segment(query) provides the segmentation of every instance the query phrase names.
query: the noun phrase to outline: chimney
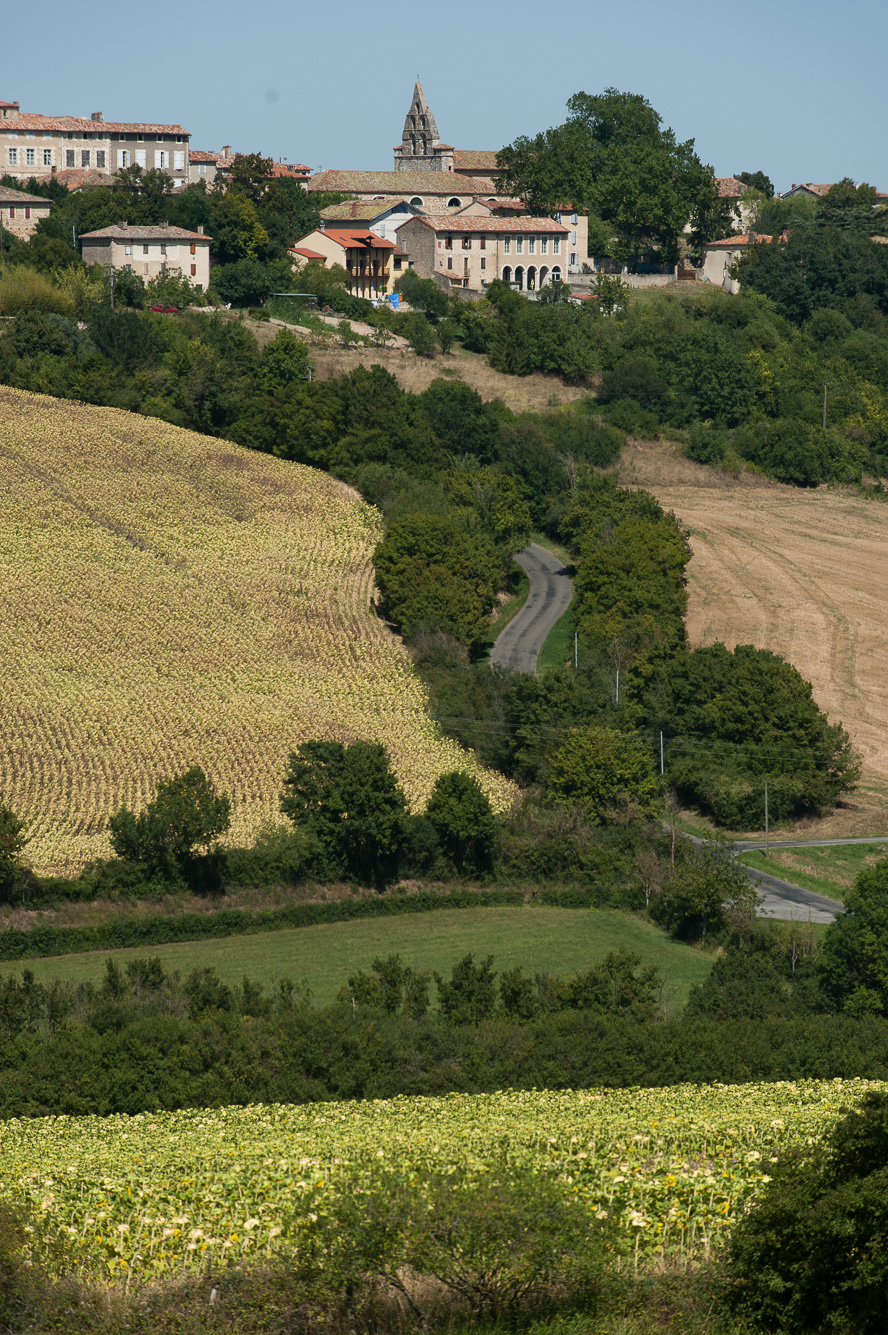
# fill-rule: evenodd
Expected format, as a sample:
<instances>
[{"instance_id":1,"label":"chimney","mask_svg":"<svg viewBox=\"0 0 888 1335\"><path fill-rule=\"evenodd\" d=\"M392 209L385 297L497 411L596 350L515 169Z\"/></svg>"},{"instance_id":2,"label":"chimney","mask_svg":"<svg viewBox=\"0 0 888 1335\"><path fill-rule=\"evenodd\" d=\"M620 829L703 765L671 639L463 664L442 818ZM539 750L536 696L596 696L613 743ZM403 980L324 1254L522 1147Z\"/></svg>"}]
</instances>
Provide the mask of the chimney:
<instances>
[{"instance_id":1,"label":"chimney","mask_svg":"<svg viewBox=\"0 0 888 1335\"><path fill-rule=\"evenodd\" d=\"M95 122L103 122L103 113L100 111L91 113L90 119Z\"/></svg>"},{"instance_id":2,"label":"chimney","mask_svg":"<svg viewBox=\"0 0 888 1335\"><path fill-rule=\"evenodd\" d=\"M199 234L203 235L205 231L204 224L198 224L197 230Z\"/></svg>"},{"instance_id":3,"label":"chimney","mask_svg":"<svg viewBox=\"0 0 888 1335\"><path fill-rule=\"evenodd\" d=\"M128 220L120 220L119 225L121 229L128 229Z\"/></svg>"},{"instance_id":4,"label":"chimney","mask_svg":"<svg viewBox=\"0 0 888 1335\"><path fill-rule=\"evenodd\" d=\"M234 156L232 146L230 145L223 145L222 151L222 155L226 157L230 157Z\"/></svg>"}]
</instances>

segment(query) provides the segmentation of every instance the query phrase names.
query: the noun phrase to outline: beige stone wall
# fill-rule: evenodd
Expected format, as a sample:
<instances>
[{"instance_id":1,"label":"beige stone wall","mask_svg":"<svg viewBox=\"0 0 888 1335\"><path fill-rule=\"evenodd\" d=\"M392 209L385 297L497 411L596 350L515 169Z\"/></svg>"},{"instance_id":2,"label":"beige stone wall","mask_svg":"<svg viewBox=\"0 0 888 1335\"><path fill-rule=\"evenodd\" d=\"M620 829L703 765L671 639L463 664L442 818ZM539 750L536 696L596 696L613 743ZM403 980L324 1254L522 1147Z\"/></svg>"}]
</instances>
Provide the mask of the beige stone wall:
<instances>
[{"instance_id":1,"label":"beige stone wall","mask_svg":"<svg viewBox=\"0 0 888 1335\"><path fill-rule=\"evenodd\" d=\"M563 211L552 216L570 230L566 243L566 266L568 272L582 272L583 265L589 264L588 247L588 218L584 215L567 211Z\"/></svg>"},{"instance_id":2,"label":"beige stone wall","mask_svg":"<svg viewBox=\"0 0 888 1335\"><path fill-rule=\"evenodd\" d=\"M731 294L736 294L739 290L739 281L730 277L728 270L745 252L743 248L705 246L703 250L703 277L711 283L722 287Z\"/></svg>"},{"instance_id":3,"label":"beige stone wall","mask_svg":"<svg viewBox=\"0 0 888 1335\"><path fill-rule=\"evenodd\" d=\"M209 254L209 241L190 241L177 238L163 242L155 239L143 240L134 236L125 240L121 239L84 241L82 249L82 258L87 265L100 264L106 267L111 265L116 269L130 269L147 282L166 270L177 269L186 276L193 285L207 289L210 275Z\"/></svg>"},{"instance_id":4,"label":"beige stone wall","mask_svg":"<svg viewBox=\"0 0 888 1335\"><path fill-rule=\"evenodd\" d=\"M26 204L10 201L0 201L0 221L4 233L8 233L22 240L28 241L33 234L40 220L49 216L51 204L47 199L39 204Z\"/></svg>"},{"instance_id":5,"label":"beige stone wall","mask_svg":"<svg viewBox=\"0 0 888 1335\"><path fill-rule=\"evenodd\" d=\"M72 169L96 169L113 173L138 163L147 170L158 169L166 172L178 182L188 182L188 144L186 136L180 144L175 138L147 134L140 138L137 134L112 134L97 121L95 131L61 132L17 129L14 122L7 124L0 121L0 175L8 174L21 180L49 178L56 171Z\"/></svg>"}]
</instances>

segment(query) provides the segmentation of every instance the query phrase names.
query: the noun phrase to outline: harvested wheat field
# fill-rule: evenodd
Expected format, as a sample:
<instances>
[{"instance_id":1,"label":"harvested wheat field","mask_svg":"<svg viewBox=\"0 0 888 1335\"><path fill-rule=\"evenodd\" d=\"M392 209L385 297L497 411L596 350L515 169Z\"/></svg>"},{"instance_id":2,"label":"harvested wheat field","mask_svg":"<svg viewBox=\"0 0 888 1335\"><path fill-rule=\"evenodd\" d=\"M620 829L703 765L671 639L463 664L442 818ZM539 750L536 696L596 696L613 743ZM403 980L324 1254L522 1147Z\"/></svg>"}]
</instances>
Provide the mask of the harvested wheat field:
<instances>
[{"instance_id":1,"label":"harvested wheat field","mask_svg":"<svg viewBox=\"0 0 888 1335\"><path fill-rule=\"evenodd\" d=\"M678 457L672 445L635 442L626 449L619 468L622 482L647 488L688 527L693 554L689 574L688 632L693 645L750 643L785 655L812 683L815 700L833 720L843 722L864 761L864 786L857 807L886 809L880 786L888 779L888 503L848 491L792 488L748 473L736 478ZM835 832L854 833L853 812Z\"/></svg>"},{"instance_id":2,"label":"harvested wheat field","mask_svg":"<svg viewBox=\"0 0 888 1335\"><path fill-rule=\"evenodd\" d=\"M426 711L426 697L401 645L372 613L372 550L381 532L379 515L345 486L319 472L123 411L90 407L0 387L0 577L3 654L0 664L0 797L30 822L29 857L37 870L69 871L107 852L107 816L123 803L138 809L151 797L157 781L198 763L233 801L233 839L247 840L262 822L275 817L287 752L304 739L377 740L385 744L412 805L421 806L440 772L473 768L473 759L438 734ZM499 810L511 799L511 789L502 777L484 773L480 779Z\"/></svg>"}]
</instances>

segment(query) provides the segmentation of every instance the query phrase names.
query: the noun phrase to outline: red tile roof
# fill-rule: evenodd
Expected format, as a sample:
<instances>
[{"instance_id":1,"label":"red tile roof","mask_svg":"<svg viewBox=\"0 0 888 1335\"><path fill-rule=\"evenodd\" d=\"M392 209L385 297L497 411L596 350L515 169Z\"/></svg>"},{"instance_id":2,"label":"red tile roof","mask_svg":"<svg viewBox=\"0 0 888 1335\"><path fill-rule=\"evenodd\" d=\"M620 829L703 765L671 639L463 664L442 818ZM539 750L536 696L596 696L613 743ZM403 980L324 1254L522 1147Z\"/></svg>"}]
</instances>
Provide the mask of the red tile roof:
<instances>
[{"instance_id":1,"label":"red tile roof","mask_svg":"<svg viewBox=\"0 0 888 1335\"><path fill-rule=\"evenodd\" d=\"M289 253L296 254L312 260L326 260L327 257L318 252L305 247L294 246L289 248Z\"/></svg>"},{"instance_id":2,"label":"red tile roof","mask_svg":"<svg viewBox=\"0 0 888 1335\"><path fill-rule=\"evenodd\" d=\"M115 178L112 174L95 169L81 168L65 168L53 174L52 179L62 184L70 191L75 191L88 186L112 186L115 182Z\"/></svg>"},{"instance_id":3,"label":"red tile roof","mask_svg":"<svg viewBox=\"0 0 888 1335\"><path fill-rule=\"evenodd\" d=\"M131 239L139 241L154 240L160 241L171 240L199 241L209 243L212 238L204 233L194 232L171 225L145 225L133 223L125 226L119 224L80 235L82 240L90 239L105 240L122 240Z\"/></svg>"},{"instance_id":4,"label":"red tile roof","mask_svg":"<svg viewBox=\"0 0 888 1335\"><path fill-rule=\"evenodd\" d=\"M416 221L424 224L436 232L457 234L478 233L526 234L543 232L548 234L567 235L571 229L553 219L525 216L515 218L490 216L439 214L424 212L411 221Z\"/></svg>"},{"instance_id":5,"label":"red tile roof","mask_svg":"<svg viewBox=\"0 0 888 1335\"><path fill-rule=\"evenodd\" d=\"M454 153L454 170L458 172L471 169L479 169L491 172L497 170L497 150L474 150L456 149Z\"/></svg>"},{"instance_id":6,"label":"red tile roof","mask_svg":"<svg viewBox=\"0 0 888 1335\"><path fill-rule=\"evenodd\" d=\"M727 178L714 178L719 198L734 198L744 195L748 190L750 186L732 177Z\"/></svg>"},{"instance_id":7,"label":"red tile roof","mask_svg":"<svg viewBox=\"0 0 888 1335\"><path fill-rule=\"evenodd\" d=\"M33 113L20 113L16 118L0 122L0 129L77 132L102 135L113 133L136 133L143 132L171 137L181 136L188 139L189 133L181 125L153 123L117 123L70 116L56 117Z\"/></svg>"},{"instance_id":8,"label":"red tile roof","mask_svg":"<svg viewBox=\"0 0 888 1335\"><path fill-rule=\"evenodd\" d=\"M44 196L37 196L0 184L0 203L29 205L34 204L49 207L52 201Z\"/></svg>"},{"instance_id":9,"label":"red tile roof","mask_svg":"<svg viewBox=\"0 0 888 1335\"><path fill-rule=\"evenodd\" d=\"M303 164L290 163L286 162L273 162L271 176L274 178L296 177L300 179L307 178L311 175L311 168Z\"/></svg>"},{"instance_id":10,"label":"red tile roof","mask_svg":"<svg viewBox=\"0 0 888 1335\"><path fill-rule=\"evenodd\" d=\"M750 232L707 243L707 248L724 248L729 249L759 243L771 243L774 239L773 235L761 234Z\"/></svg>"},{"instance_id":11,"label":"red tile roof","mask_svg":"<svg viewBox=\"0 0 888 1335\"><path fill-rule=\"evenodd\" d=\"M464 194L468 196L479 191L479 183L476 178L464 177L457 173L413 171L373 171L331 170L316 173L307 186L311 191L323 191L350 194L377 192L386 196L397 194L401 196L415 194L433 196ZM490 193L495 193L491 184Z\"/></svg>"},{"instance_id":12,"label":"red tile roof","mask_svg":"<svg viewBox=\"0 0 888 1335\"><path fill-rule=\"evenodd\" d=\"M200 163L214 163L223 162L230 163L232 159L224 156L223 154L211 151L193 150L189 150L189 162Z\"/></svg>"},{"instance_id":13,"label":"red tile roof","mask_svg":"<svg viewBox=\"0 0 888 1335\"><path fill-rule=\"evenodd\" d=\"M344 248L387 249L394 251L396 247L394 242L380 237L368 229L338 229L324 234Z\"/></svg>"}]
</instances>

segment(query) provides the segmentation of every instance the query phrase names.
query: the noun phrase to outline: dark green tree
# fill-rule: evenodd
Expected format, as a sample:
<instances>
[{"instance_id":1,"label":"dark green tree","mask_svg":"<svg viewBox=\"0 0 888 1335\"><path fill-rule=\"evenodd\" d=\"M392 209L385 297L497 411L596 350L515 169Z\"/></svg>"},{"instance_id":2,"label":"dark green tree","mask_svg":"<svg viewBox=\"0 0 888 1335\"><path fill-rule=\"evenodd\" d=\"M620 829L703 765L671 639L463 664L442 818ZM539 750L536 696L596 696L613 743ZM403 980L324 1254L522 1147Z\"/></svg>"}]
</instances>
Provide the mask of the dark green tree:
<instances>
[{"instance_id":1,"label":"dark green tree","mask_svg":"<svg viewBox=\"0 0 888 1335\"><path fill-rule=\"evenodd\" d=\"M845 910L828 927L819 957L819 970L823 991L836 1007L850 1014L875 1014L888 1017L888 857L863 870L856 879L854 886L845 896Z\"/></svg>"},{"instance_id":2,"label":"dark green tree","mask_svg":"<svg viewBox=\"0 0 888 1335\"><path fill-rule=\"evenodd\" d=\"M442 1014L450 1021L457 1024L477 1023L491 1017L497 998L496 972L493 968L493 957L489 956L476 964L474 955L470 952L452 967L450 981L446 980L435 971L434 976L437 985L439 1004Z\"/></svg>"},{"instance_id":3,"label":"dark green tree","mask_svg":"<svg viewBox=\"0 0 888 1335\"><path fill-rule=\"evenodd\" d=\"M124 860L143 864L151 872L167 877L181 875L190 881L211 870L216 842L230 828L231 808L229 797L219 794L202 769L196 766L169 780L158 782L155 799L138 816L124 806L111 816L109 824L111 843L115 853Z\"/></svg>"},{"instance_id":4,"label":"dark green tree","mask_svg":"<svg viewBox=\"0 0 888 1335\"><path fill-rule=\"evenodd\" d=\"M425 813L435 831L441 848L450 859L459 874L488 872L492 867L497 849L497 826L489 800L474 777L460 771L454 771L440 776L436 781Z\"/></svg>"},{"instance_id":5,"label":"dark green tree","mask_svg":"<svg viewBox=\"0 0 888 1335\"><path fill-rule=\"evenodd\" d=\"M769 176L760 170L756 172L749 172L735 173L735 179L764 195L768 199L772 199L775 194L775 188Z\"/></svg>"},{"instance_id":6,"label":"dark green tree","mask_svg":"<svg viewBox=\"0 0 888 1335\"><path fill-rule=\"evenodd\" d=\"M581 802L590 821L599 825L621 818L653 818L659 809L659 786L649 751L637 736L600 725L572 729L567 739L548 759L548 791L558 799Z\"/></svg>"},{"instance_id":7,"label":"dark green tree","mask_svg":"<svg viewBox=\"0 0 888 1335\"><path fill-rule=\"evenodd\" d=\"M27 822L17 817L9 807L0 802L0 896L7 900L13 892L22 874L21 854L30 837L26 834Z\"/></svg>"}]
</instances>

